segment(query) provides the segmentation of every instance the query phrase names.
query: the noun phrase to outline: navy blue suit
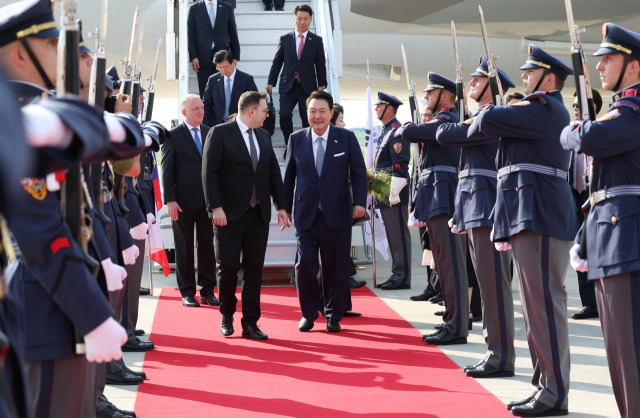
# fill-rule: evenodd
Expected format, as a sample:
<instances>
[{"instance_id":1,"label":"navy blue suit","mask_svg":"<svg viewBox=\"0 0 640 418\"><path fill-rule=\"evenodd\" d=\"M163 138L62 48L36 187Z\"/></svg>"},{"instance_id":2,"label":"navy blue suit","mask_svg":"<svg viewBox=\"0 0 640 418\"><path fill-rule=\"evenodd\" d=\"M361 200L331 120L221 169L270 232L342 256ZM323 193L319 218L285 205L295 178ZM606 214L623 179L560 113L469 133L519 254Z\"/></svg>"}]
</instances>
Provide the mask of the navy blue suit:
<instances>
[{"instance_id":1,"label":"navy blue suit","mask_svg":"<svg viewBox=\"0 0 640 418\"><path fill-rule=\"evenodd\" d=\"M288 147L286 168L284 177L285 197L284 209L293 214L297 232L298 250L295 273L300 304L303 317L311 319L319 309L320 291L316 277L319 270L318 250L322 260L322 285L326 302L325 317L339 322L346 308L349 296L348 287L352 222L354 205L365 207L367 188L366 170L363 155L355 135L346 129L330 125L321 175L317 173L312 144L315 135L310 127L292 134ZM349 172L351 177L352 198L349 183ZM317 208L321 203L322 211Z\"/></svg>"},{"instance_id":2,"label":"navy blue suit","mask_svg":"<svg viewBox=\"0 0 640 418\"><path fill-rule=\"evenodd\" d=\"M199 61L200 68L197 74L200 96L203 96L205 87L209 78L215 71L216 67L213 61L214 53L221 50L227 50L231 52L236 60L240 60L240 48L233 6L223 1L218 0L216 10L215 24L212 29L207 6L207 0L201 0L191 6L188 13L187 25L188 47L189 58L192 62L196 57Z\"/></svg>"},{"instance_id":3,"label":"navy blue suit","mask_svg":"<svg viewBox=\"0 0 640 418\"><path fill-rule=\"evenodd\" d=\"M309 127L306 112L306 98L319 87L327 87L325 57L322 37L308 31L300 58L298 60L295 37L297 32L293 31L280 37L279 43L272 64L268 78L268 84L275 87L278 80L278 74L280 74L280 85L279 89L280 99L280 124L286 142L293 131L292 118L292 113L297 103L303 127ZM295 77L299 74L299 83Z\"/></svg>"},{"instance_id":4,"label":"navy blue suit","mask_svg":"<svg viewBox=\"0 0 640 418\"><path fill-rule=\"evenodd\" d=\"M205 115L202 123L211 127L228 121L224 120L225 106L225 77L219 72L210 77L208 81L205 89L203 98ZM254 79L251 75L236 69L234 77L229 108L229 115L238 113L238 102L240 97L244 92L251 91L258 91Z\"/></svg>"}]
</instances>

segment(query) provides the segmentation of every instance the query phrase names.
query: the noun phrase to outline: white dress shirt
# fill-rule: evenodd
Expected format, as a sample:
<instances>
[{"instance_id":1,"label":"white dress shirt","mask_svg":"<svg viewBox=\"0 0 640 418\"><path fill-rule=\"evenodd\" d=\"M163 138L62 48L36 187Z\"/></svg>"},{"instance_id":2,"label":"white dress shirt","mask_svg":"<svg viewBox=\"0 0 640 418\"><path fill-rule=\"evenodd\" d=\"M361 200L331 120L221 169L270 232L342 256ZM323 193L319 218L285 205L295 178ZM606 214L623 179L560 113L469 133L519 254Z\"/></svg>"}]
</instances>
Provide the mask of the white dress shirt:
<instances>
[{"instance_id":1,"label":"white dress shirt","mask_svg":"<svg viewBox=\"0 0 640 418\"><path fill-rule=\"evenodd\" d=\"M317 138L319 137L312 128L312 140L313 138L312 145L314 158L314 162L318 161L317 160L317 156L318 144ZM328 135L330 127L330 125L329 125L326 130L320 137L322 137L322 143L325 154L325 159L327 158L327 154L326 153L327 149Z\"/></svg>"},{"instance_id":2,"label":"white dress shirt","mask_svg":"<svg viewBox=\"0 0 640 418\"><path fill-rule=\"evenodd\" d=\"M230 91L233 91L233 86L237 69L238 68L235 68L231 76L227 77L228 76L223 76L224 80L224 86L225 96L226 94L226 86L227 82L230 82Z\"/></svg>"},{"instance_id":3,"label":"white dress shirt","mask_svg":"<svg viewBox=\"0 0 640 418\"><path fill-rule=\"evenodd\" d=\"M198 135L200 139L200 144L202 147L203 149L204 145L204 140L202 136L202 132L199 126L197 127L192 126L190 125L185 121L184 123L188 128L193 140L195 145L195 138L193 129L197 129L198 131ZM197 143L196 146L197 148Z\"/></svg>"},{"instance_id":4,"label":"white dress shirt","mask_svg":"<svg viewBox=\"0 0 640 418\"><path fill-rule=\"evenodd\" d=\"M247 150L250 156L251 154L250 149L250 145L249 141L252 140L256 148L257 157L259 161L260 155L260 149L255 133L255 129L252 138L249 138L249 134L247 132L248 129L250 129L246 124L241 121L240 116L235 119L241 131Z\"/></svg>"},{"instance_id":5,"label":"white dress shirt","mask_svg":"<svg viewBox=\"0 0 640 418\"><path fill-rule=\"evenodd\" d=\"M299 33L296 31L294 31L295 38L295 42L296 50L295 48L296 54L297 54L301 40L299 37L300 33ZM307 40L306 39L308 32L307 30L306 32L302 33L303 37L303 40ZM304 50L304 46L303 44L303 48Z\"/></svg>"}]
</instances>

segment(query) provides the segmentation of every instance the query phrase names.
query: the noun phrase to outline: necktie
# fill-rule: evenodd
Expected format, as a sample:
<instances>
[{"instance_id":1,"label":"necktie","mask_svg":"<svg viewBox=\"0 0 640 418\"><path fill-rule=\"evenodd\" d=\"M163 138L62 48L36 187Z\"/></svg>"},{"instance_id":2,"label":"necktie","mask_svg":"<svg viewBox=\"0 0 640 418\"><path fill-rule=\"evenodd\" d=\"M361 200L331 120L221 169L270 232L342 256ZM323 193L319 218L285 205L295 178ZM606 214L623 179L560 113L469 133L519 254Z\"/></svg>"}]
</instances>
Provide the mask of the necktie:
<instances>
[{"instance_id":1,"label":"necktie","mask_svg":"<svg viewBox=\"0 0 640 418\"><path fill-rule=\"evenodd\" d=\"M198 130L197 128L193 128L194 136L194 140L200 154L201 156L202 154L202 144L200 138L198 134Z\"/></svg>"},{"instance_id":2,"label":"necktie","mask_svg":"<svg viewBox=\"0 0 640 418\"><path fill-rule=\"evenodd\" d=\"M213 2L214 1L208 0L207 4L208 8L208 11L211 27L213 29L215 25L215 20L216 16L215 9ZM215 45L215 41L212 41L212 43L211 48L214 49Z\"/></svg>"},{"instance_id":3,"label":"necktie","mask_svg":"<svg viewBox=\"0 0 640 418\"><path fill-rule=\"evenodd\" d=\"M304 42L304 36L301 34L297 35L300 39L297 55L299 61L300 59L303 48ZM300 82L300 78L299 71L296 75L296 79L299 83Z\"/></svg>"},{"instance_id":4,"label":"necktie","mask_svg":"<svg viewBox=\"0 0 640 418\"><path fill-rule=\"evenodd\" d=\"M250 156L254 172L255 173L258 161L256 147L253 140L253 130L248 128L247 132L249 136L249 140ZM250 207L255 207L258 201L257 192L255 185L255 178L254 180L254 186L252 196L250 202Z\"/></svg>"},{"instance_id":5,"label":"necktie","mask_svg":"<svg viewBox=\"0 0 640 418\"><path fill-rule=\"evenodd\" d=\"M227 79L225 87L225 110L223 122L224 121L226 122L229 118L230 96L231 98L231 80L228 76Z\"/></svg>"},{"instance_id":6,"label":"necktie","mask_svg":"<svg viewBox=\"0 0 640 418\"><path fill-rule=\"evenodd\" d=\"M585 161L584 154L576 153L576 168L575 187L577 192L580 193L585 190L585 185L584 176L585 172L584 167L584 159Z\"/></svg>"},{"instance_id":7,"label":"necktie","mask_svg":"<svg viewBox=\"0 0 640 418\"><path fill-rule=\"evenodd\" d=\"M317 137L318 144L316 160L316 166L318 174L320 177L322 170L324 158L324 150L322 137Z\"/></svg>"}]
</instances>

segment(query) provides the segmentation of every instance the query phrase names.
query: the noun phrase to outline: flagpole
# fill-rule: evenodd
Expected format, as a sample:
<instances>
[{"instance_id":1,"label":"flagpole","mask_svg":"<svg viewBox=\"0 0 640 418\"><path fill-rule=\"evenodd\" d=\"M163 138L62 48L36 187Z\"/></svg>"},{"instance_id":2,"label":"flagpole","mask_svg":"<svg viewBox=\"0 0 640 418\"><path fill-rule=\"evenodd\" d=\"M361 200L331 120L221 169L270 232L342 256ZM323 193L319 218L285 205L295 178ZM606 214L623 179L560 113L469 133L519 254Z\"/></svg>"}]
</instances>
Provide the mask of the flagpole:
<instances>
[{"instance_id":1,"label":"flagpole","mask_svg":"<svg viewBox=\"0 0 640 418\"><path fill-rule=\"evenodd\" d=\"M371 220L370 218L371 225L372 247L372 259L373 263L372 267L373 283L374 289L376 286L376 261L375 238L375 209L374 198L372 194L371 203ZM369 65L369 61L367 58L367 74L366 72L367 87L370 94L370 84ZM371 108L366 111L371 113Z\"/></svg>"},{"instance_id":2,"label":"flagpole","mask_svg":"<svg viewBox=\"0 0 640 418\"><path fill-rule=\"evenodd\" d=\"M151 248L150 227L147 231L147 242L148 250L147 250L149 262L149 273L150 291L150 295L153 296L152 269ZM156 209L156 211L156 217L158 214ZM156 220L157 223L160 220ZM155 206L155 201L154 203L154 208Z\"/></svg>"}]
</instances>

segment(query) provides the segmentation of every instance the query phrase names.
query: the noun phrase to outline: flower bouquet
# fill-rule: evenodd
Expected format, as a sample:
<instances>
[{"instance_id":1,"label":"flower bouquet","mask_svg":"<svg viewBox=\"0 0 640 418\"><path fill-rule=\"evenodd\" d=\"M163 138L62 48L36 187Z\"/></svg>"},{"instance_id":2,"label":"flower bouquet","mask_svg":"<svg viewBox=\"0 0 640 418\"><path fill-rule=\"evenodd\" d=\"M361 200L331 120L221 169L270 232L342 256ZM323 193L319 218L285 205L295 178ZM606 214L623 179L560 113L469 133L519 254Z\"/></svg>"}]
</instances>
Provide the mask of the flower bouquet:
<instances>
[{"instance_id":1,"label":"flower bouquet","mask_svg":"<svg viewBox=\"0 0 640 418\"><path fill-rule=\"evenodd\" d=\"M367 171L367 183L368 193L373 194L373 198L377 201L382 203L389 204L389 200L391 187L391 174L385 171L377 171L373 168L369 168Z\"/></svg>"}]
</instances>

